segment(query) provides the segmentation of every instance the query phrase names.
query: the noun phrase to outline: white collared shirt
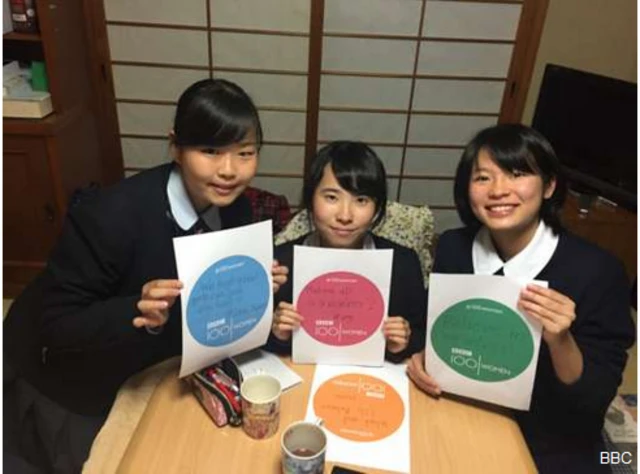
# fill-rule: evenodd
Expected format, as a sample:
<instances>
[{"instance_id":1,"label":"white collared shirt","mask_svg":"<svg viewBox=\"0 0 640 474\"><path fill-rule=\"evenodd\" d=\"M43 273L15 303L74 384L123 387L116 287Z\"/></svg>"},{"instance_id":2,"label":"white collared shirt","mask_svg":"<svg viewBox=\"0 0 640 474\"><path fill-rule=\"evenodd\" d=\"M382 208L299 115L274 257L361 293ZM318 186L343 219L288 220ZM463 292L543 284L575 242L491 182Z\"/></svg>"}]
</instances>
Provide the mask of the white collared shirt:
<instances>
[{"instance_id":1,"label":"white collared shirt","mask_svg":"<svg viewBox=\"0 0 640 474\"><path fill-rule=\"evenodd\" d=\"M177 166L172 169L167 185L167 193L171 212L176 223L185 231L190 230L200 217L201 217L211 230L217 230L221 229L221 223L218 207L212 205L208 208L200 216L195 210L186 190L181 174Z\"/></svg>"},{"instance_id":2,"label":"white collared shirt","mask_svg":"<svg viewBox=\"0 0 640 474\"><path fill-rule=\"evenodd\" d=\"M482 227L475 236L472 247L472 257L474 274L485 275L492 275L502 268L505 276L519 279L534 280L551 259L558 245L559 237L541 220L534 236L524 249L505 263L499 255L493 244L489 231L486 227Z\"/></svg>"}]
</instances>

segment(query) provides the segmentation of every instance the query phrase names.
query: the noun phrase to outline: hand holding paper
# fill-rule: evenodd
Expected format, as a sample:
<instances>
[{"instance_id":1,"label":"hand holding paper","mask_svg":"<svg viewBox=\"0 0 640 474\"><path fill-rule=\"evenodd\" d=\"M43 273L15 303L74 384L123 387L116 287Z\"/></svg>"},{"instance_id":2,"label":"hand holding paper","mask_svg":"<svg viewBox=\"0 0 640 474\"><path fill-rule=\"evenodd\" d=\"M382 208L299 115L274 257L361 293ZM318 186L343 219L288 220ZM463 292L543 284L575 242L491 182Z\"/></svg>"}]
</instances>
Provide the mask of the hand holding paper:
<instances>
[{"instance_id":1,"label":"hand holding paper","mask_svg":"<svg viewBox=\"0 0 640 474\"><path fill-rule=\"evenodd\" d=\"M273 294L278 292L279 288L287 282L289 270L286 266L280 265L278 261L274 259L272 267Z\"/></svg>"},{"instance_id":2,"label":"hand holding paper","mask_svg":"<svg viewBox=\"0 0 640 474\"><path fill-rule=\"evenodd\" d=\"M275 311L272 331L275 337L282 341L286 341L291 339L292 333L295 329L299 328L304 318L297 312L293 304L281 301Z\"/></svg>"},{"instance_id":3,"label":"hand holding paper","mask_svg":"<svg viewBox=\"0 0 640 474\"><path fill-rule=\"evenodd\" d=\"M183 286L179 280L172 279L170 280L154 280L147 283L143 286L140 299L137 304L137 308L141 313L141 315L133 319L133 325L138 328L144 327L151 328L158 328L162 326L167 322L169 315L169 310L173 305Z\"/></svg>"},{"instance_id":4,"label":"hand holding paper","mask_svg":"<svg viewBox=\"0 0 640 474\"><path fill-rule=\"evenodd\" d=\"M408 346L411 330L409 323L402 316L390 316L383 324L383 331L387 344L387 348L390 352L395 354L401 352Z\"/></svg>"},{"instance_id":5,"label":"hand holding paper","mask_svg":"<svg viewBox=\"0 0 640 474\"><path fill-rule=\"evenodd\" d=\"M530 283L521 293L518 305L519 308L541 323L544 329L542 336L545 341L551 345L559 339L567 335L570 327L576 317L575 310L575 303L569 298L555 290L538 286Z\"/></svg>"},{"instance_id":6,"label":"hand holding paper","mask_svg":"<svg viewBox=\"0 0 640 474\"><path fill-rule=\"evenodd\" d=\"M420 353L417 353L412 356L407 364L407 373L409 377L420 389L433 396L437 397L443 392L433 377L430 376L426 370L425 363L425 352L421 351Z\"/></svg>"}]
</instances>

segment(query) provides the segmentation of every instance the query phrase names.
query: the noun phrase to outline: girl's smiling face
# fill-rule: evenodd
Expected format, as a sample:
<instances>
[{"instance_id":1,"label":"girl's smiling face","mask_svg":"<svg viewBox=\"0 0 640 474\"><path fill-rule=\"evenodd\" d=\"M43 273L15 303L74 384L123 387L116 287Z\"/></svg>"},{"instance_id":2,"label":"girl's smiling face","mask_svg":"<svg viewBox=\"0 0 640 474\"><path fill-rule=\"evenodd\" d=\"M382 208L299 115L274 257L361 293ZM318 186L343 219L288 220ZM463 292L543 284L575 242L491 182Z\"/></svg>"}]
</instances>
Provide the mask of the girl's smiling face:
<instances>
[{"instance_id":1,"label":"girl's smiling face","mask_svg":"<svg viewBox=\"0 0 640 474\"><path fill-rule=\"evenodd\" d=\"M175 161L179 165L183 181L193 205L196 211L200 212L211 205L221 207L230 206L246 188L256 174L258 162L258 149L252 133L240 142L219 148L183 147L175 150Z\"/></svg>"},{"instance_id":2,"label":"girl's smiling face","mask_svg":"<svg viewBox=\"0 0 640 474\"><path fill-rule=\"evenodd\" d=\"M540 218L540 210L544 199L551 197L555 189L555 179L545 187L541 176L530 172L516 171L511 173L500 168L486 150L481 149L473 168L469 185L469 199L472 211L481 223L487 227L491 233L504 232L514 233L526 241L535 234Z\"/></svg>"}]
</instances>

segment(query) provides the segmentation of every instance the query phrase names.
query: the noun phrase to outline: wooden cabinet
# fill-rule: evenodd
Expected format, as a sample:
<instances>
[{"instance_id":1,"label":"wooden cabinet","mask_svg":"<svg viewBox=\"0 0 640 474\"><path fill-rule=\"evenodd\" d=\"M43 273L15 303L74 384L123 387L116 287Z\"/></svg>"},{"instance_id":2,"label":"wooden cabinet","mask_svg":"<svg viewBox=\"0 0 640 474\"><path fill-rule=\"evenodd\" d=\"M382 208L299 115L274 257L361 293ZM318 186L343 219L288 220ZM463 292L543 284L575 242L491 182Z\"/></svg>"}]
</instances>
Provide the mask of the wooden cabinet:
<instances>
[{"instance_id":1,"label":"wooden cabinet","mask_svg":"<svg viewBox=\"0 0 640 474\"><path fill-rule=\"evenodd\" d=\"M109 76L97 77L99 69L95 64L103 58L99 53L95 32L89 32L91 20L95 19L95 11L86 12L87 0L36 0L40 34L7 33L3 36L4 59L45 62L54 113L42 119L24 119L4 118L3 123L3 220L4 231L3 290L5 297L15 297L43 267L62 226L69 199L76 190L92 183L103 184L111 183L123 175L122 156L116 135L110 132L117 128L114 102L110 110L105 110L103 98L113 94Z\"/></svg>"},{"instance_id":2,"label":"wooden cabinet","mask_svg":"<svg viewBox=\"0 0 640 474\"><path fill-rule=\"evenodd\" d=\"M569 230L609 251L623 262L628 276L631 282L637 275L637 214L615 205L596 199L584 205L578 205L578 196L570 194L564 206L562 215L564 224Z\"/></svg>"}]
</instances>

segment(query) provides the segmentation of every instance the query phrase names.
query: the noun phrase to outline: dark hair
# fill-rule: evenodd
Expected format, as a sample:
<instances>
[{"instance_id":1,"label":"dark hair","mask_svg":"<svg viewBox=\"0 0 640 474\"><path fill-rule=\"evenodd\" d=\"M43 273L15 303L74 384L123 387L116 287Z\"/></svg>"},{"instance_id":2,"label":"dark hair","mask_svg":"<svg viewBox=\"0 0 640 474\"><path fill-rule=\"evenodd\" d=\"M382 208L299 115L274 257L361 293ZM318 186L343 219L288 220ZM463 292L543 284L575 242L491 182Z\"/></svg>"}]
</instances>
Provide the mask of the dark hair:
<instances>
[{"instance_id":1,"label":"dark hair","mask_svg":"<svg viewBox=\"0 0 640 474\"><path fill-rule=\"evenodd\" d=\"M372 227L376 226L383 220L386 211L387 193L386 173L382 162L373 150L364 143L351 141L335 141L326 145L318 151L304 179L302 206L308 211L311 218L313 210L313 196L323 176L325 167L329 164L340 186L354 195L363 195L372 198L375 204L375 216Z\"/></svg>"},{"instance_id":2,"label":"dark hair","mask_svg":"<svg viewBox=\"0 0 640 474\"><path fill-rule=\"evenodd\" d=\"M559 213L566 197L566 187L559 160L547 139L534 129L520 124L501 124L481 130L466 146L457 168L454 185L454 195L456 207L460 218L467 227L476 230L482 225L472 211L469 199L469 185L474 166L477 162L480 150L485 150L499 167L506 172L522 171L539 175L546 188L555 178L556 186L551 197L543 200L540 212L541 219L557 233L562 229Z\"/></svg>"},{"instance_id":3,"label":"dark hair","mask_svg":"<svg viewBox=\"0 0 640 474\"><path fill-rule=\"evenodd\" d=\"M251 132L255 133L256 147L260 147L263 139L261 126L257 110L252 100L244 90L237 85L229 81L221 79L205 79L194 83L183 92L178 101L174 122L174 144L179 147L188 146L198 147L202 146L221 147L240 142L244 138Z\"/></svg>"}]
</instances>

